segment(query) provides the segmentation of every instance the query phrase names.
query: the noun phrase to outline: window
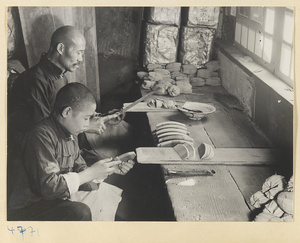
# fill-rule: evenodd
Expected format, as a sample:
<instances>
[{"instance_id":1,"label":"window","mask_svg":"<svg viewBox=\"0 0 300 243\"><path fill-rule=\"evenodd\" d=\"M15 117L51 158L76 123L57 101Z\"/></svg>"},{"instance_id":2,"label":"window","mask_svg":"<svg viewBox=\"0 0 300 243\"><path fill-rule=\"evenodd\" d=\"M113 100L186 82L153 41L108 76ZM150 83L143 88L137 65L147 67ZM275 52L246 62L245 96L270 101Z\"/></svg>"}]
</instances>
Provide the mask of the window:
<instances>
[{"instance_id":1,"label":"window","mask_svg":"<svg viewBox=\"0 0 300 243\"><path fill-rule=\"evenodd\" d=\"M289 7L236 7L236 14L235 39L236 46L247 55L249 55L255 61L270 71L290 86L293 87L293 82L294 76L293 69L294 57L293 53L294 47L293 48L294 30L294 17L293 8Z\"/></svg>"}]
</instances>

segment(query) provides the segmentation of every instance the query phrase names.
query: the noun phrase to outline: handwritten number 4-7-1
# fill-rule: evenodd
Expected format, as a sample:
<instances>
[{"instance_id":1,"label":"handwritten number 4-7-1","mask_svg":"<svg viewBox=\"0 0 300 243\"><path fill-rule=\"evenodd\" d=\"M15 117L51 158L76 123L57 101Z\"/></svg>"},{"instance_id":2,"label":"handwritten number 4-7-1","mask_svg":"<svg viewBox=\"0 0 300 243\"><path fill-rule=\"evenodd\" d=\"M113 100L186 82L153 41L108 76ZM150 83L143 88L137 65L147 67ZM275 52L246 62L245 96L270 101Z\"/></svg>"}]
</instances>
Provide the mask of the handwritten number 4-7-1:
<instances>
[{"instance_id":1,"label":"handwritten number 4-7-1","mask_svg":"<svg viewBox=\"0 0 300 243\"><path fill-rule=\"evenodd\" d=\"M26 233L31 235L31 238L35 233L38 237L39 235L39 231L38 229L34 230L34 228L30 226L29 227L17 226L16 228L12 227L9 228L7 225L8 232L9 230L14 236L16 231L16 234L22 234L23 239L25 234Z\"/></svg>"}]
</instances>

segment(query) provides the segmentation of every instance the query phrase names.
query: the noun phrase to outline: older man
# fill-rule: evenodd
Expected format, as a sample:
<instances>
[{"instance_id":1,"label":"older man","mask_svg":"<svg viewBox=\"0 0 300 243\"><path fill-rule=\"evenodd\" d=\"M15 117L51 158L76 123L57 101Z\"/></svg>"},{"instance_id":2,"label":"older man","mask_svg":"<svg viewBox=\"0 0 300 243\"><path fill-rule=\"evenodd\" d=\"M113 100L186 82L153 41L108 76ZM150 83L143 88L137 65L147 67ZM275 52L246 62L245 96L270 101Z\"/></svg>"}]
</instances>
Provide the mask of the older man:
<instances>
[{"instance_id":1,"label":"older man","mask_svg":"<svg viewBox=\"0 0 300 243\"><path fill-rule=\"evenodd\" d=\"M9 140L13 137L17 141L36 123L49 116L52 109L57 92L68 83L65 73L75 71L83 61L83 55L85 50L86 42L84 37L79 30L72 26L64 26L57 29L53 34L51 38L50 48L47 53L42 54L40 62L28 70L22 73L15 82L9 95L8 122ZM91 121L91 127L94 131L102 132L105 128L104 121L118 117L117 113L103 118L98 118Z\"/></svg>"},{"instance_id":2,"label":"older man","mask_svg":"<svg viewBox=\"0 0 300 243\"><path fill-rule=\"evenodd\" d=\"M59 90L69 82L64 74L68 71L73 72L83 60L83 56L85 48L85 39L81 33L75 28L71 26L65 26L56 30L52 35L50 47L48 53L43 53L39 63L23 73L20 76L15 82L9 95L9 116L8 125L19 135L25 132L35 124L49 115L53 107L56 95Z\"/></svg>"},{"instance_id":3,"label":"older man","mask_svg":"<svg viewBox=\"0 0 300 243\"><path fill-rule=\"evenodd\" d=\"M70 71L74 71L83 60L82 56L85 49L85 40L82 34L75 28L71 26L65 26L56 30L53 34L51 40L50 47L47 53L43 53L39 63L22 73L14 83L8 95L8 165L8 193L10 193L10 188L13 182L12 175L15 169L15 156L21 141L25 133L37 123L43 119L49 116L54 104L56 95L59 90L68 83L65 72Z\"/></svg>"}]
</instances>

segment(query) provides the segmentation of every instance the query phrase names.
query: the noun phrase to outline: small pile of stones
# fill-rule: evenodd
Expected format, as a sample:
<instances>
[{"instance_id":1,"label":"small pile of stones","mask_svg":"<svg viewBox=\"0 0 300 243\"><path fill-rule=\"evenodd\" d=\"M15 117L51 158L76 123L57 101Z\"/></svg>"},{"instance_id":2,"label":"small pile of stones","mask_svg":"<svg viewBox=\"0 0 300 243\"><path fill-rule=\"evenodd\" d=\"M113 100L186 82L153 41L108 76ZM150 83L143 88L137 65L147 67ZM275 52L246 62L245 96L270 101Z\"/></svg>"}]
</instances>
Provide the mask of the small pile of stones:
<instances>
[{"instance_id":1,"label":"small pile of stones","mask_svg":"<svg viewBox=\"0 0 300 243\"><path fill-rule=\"evenodd\" d=\"M220 65L219 61L210 61L202 67L198 68L192 64L183 64L176 62L165 64L148 64L146 67L146 71L138 71L137 76L142 82L142 88L152 90L156 90L156 94L165 95L176 96L180 94L185 94L192 93L192 87L200 87L205 85L212 86L217 86L221 85L221 81L219 77L218 70L220 69Z\"/></svg>"}]
</instances>

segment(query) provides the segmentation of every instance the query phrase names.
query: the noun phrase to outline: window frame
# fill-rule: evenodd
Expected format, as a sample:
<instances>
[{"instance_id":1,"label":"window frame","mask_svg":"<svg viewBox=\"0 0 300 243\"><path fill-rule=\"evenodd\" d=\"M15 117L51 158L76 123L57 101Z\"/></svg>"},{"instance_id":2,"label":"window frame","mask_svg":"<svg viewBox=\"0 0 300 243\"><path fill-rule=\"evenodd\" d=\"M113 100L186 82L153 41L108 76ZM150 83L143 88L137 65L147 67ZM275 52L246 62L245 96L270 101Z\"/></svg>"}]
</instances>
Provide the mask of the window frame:
<instances>
[{"instance_id":1,"label":"window frame","mask_svg":"<svg viewBox=\"0 0 300 243\"><path fill-rule=\"evenodd\" d=\"M244 53L252 58L255 62L259 64L268 70L292 88L293 86L294 72L291 79L290 75L294 68L294 34L292 44L288 43L283 40L283 31L284 23L285 11L290 11L293 15L293 25L294 23L294 9L290 7L263 7L263 19L262 24L250 19L250 15L251 7L249 7L249 15L248 17L243 14L240 14L241 7L237 7L236 12L236 17L235 34L234 45ZM291 55L290 66L290 74L288 77L280 71L280 64L282 43L288 46L292 49ZM262 56L257 55L254 47L254 52L249 50L249 32L254 30L254 40L256 40L257 34L261 33L261 35L263 38ZM267 9L274 9L274 26L276 26L276 32L274 28L273 34L265 32L265 19ZM263 51L265 47L265 38L272 38L272 43L271 58L270 62L265 61L263 57ZM247 34L243 33L247 30ZM258 43L256 43L252 46L254 46Z\"/></svg>"}]
</instances>

